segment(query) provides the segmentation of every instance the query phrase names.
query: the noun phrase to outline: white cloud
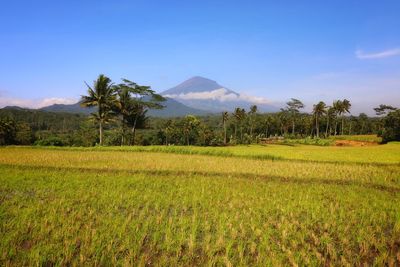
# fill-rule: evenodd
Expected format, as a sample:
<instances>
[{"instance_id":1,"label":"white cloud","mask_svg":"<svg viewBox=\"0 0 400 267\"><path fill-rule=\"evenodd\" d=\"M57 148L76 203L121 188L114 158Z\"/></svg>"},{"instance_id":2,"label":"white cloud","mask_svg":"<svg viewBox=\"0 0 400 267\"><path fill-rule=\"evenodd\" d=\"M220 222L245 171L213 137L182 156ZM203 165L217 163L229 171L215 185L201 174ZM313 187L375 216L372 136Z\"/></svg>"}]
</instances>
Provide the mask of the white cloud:
<instances>
[{"instance_id":1,"label":"white cloud","mask_svg":"<svg viewBox=\"0 0 400 267\"><path fill-rule=\"evenodd\" d=\"M390 57L400 55L400 48L394 48L396 49L392 49L374 53L366 53L361 50L357 50L355 53L356 57L359 59L377 59Z\"/></svg>"},{"instance_id":2,"label":"white cloud","mask_svg":"<svg viewBox=\"0 0 400 267\"><path fill-rule=\"evenodd\" d=\"M233 93L229 93L228 89L222 88L211 91L197 92L191 92L184 94L168 94L163 96L167 97L185 100L217 100L222 102L227 101L244 101L253 103L258 104L267 104L271 102L265 98L261 97L256 97L243 94L237 95Z\"/></svg>"},{"instance_id":3,"label":"white cloud","mask_svg":"<svg viewBox=\"0 0 400 267\"><path fill-rule=\"evenodd\" d=\"M27 108L40 108L51 105L56 104L73 104L77 102L79 100L72 98L53 98L31 99L15 98L11 97L3 97L3 95L0 99L0 107L11 106L17 106Z\"/></svg>"}]
</instances>

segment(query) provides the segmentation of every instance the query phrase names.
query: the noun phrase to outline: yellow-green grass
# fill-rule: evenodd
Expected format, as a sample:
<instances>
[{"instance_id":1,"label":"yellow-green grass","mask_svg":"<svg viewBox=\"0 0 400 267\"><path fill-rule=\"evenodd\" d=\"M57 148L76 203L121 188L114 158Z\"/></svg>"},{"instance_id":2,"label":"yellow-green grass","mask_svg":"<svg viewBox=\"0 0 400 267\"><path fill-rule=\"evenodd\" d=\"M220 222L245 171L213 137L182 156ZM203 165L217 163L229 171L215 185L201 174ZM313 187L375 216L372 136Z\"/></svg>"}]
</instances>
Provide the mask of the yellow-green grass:
<instances>
[{"instance_id":1,"label":"yellow-green grass","mask_svg":"<svg viewBox=\"0 0 400 267\"><path fill-rule=\"evenodd\" d=\"M388 144L376 146L358 147L338 147L332 146L326 147L322 146L302 145L289 146L281 145L258 145L238 146L216 147L182 146L148 146L116 147L66 148L49 148L52 150L57 149L61 150L90 151L118 151L141 152L149 152L181 154L190 154L209 155L227 157L240 157L252 159L273 159L278 160L324 162L341 163L363 163L390 164L400 164L400 142L393 142ZM43 149L41 146L37 149ZM11 147L5 149L13 149Z\"/></svg>"},{"instance_id":2,"label":"yellow-green grass","mask_svg":"<svg viewBox=\"0 0 400 267\"><path fill-rule=\"evenodd\" d=\"M145 265L178 266L202 265L265 266L288 265L355 265L366 264L387 265L400 263L400 184L399 145L390 144L375 147L337 148L360 158L355 160L341 152L331 155L333 147L296 146L261 146L213 148L151 147L78 149L39 149L11 147L0 149L0 265ZM298 151L302 156L292 155Z\"/></svg>"}]
</instances>

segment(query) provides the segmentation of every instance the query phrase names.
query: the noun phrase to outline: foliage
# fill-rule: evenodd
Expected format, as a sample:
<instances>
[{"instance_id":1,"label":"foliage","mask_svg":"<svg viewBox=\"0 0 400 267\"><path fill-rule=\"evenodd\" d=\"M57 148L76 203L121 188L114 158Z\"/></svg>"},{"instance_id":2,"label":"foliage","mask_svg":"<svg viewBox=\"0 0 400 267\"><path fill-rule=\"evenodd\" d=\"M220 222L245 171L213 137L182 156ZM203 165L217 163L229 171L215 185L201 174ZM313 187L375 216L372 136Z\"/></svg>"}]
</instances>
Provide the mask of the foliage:
<instances>
[{"instance_id":1,"label":"foliage","mask_svg":"<svg viewBox=\"0 0 400 267\"><path fill-rule=\"evenodd\" d=\"M65 145L62 140L61 138L55 136L51 136L49 137L44 139L38 140L35 143L35 145L42 146L63 146Z\"/></svg>"},{"instance_id":2,"label":"foliage","mask_svg":"<svg viewBox=\"0 0 400 267\"><path fill-rule=\"evenodd\" d=\"M387 116L384 118L383 123L383 129L382 138L384 143L386 143L390 141L400 141L400 110L394 110L396 111L389 112Z\"/></svg>"}]
</instances>

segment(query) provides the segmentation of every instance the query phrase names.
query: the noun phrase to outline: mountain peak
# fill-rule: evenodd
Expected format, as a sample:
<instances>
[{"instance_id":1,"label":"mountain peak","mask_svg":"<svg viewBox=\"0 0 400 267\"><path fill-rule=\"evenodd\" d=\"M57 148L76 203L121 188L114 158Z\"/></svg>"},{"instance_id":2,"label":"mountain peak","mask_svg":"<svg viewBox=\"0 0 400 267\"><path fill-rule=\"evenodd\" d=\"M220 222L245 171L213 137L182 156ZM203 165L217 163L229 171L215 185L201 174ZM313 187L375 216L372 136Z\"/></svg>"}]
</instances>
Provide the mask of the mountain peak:
<instances>
[{"instance_id":1,"label":"mountain peak","mask_svg":"<svg viewBox=\"0 0 400 267\"><path fill-rule=\"evenodd\" d=\"M223 88L225 87L213 80L199 76L195 76L191 78L172 88L163 92L162 94L165 95L175 95L191 93L206 92L208 92ZM227 89L230 93L231 93L238 94L234 92Z\"/></svg>"}]
</instances>

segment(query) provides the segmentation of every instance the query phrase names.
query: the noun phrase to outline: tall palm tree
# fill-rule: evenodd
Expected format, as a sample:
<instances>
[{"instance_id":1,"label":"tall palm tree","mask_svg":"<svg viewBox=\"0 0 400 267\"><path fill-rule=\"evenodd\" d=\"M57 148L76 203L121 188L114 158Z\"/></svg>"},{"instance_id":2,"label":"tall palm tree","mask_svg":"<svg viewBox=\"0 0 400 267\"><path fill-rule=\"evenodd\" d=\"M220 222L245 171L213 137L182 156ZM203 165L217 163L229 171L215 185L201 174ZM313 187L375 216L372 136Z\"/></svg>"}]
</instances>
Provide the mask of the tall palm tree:
<instances>
[{"instance_id":1,"label":"tall palm tree","mask_svg":"<svg viewBox=\"0 0 400 267\"><path fill-rule=\"evenodd\" d=\"M290 101L286 103L287 106L286 110L290 113L292 120L292 135L296 134L295 133L295 122L296 118L300 111L299 110L304 108L305 107L303 103L300 100L292 98L291 99Z\"/></svg>"},{"instance_id":2,"label":"tall palm tree","mask_svg":"<svg viewBox=\"0 0 400 267\"><path fill-rule=\"evenodd\" d=\"M349 100L345 99L342 102L342 122L341 133L343 136L344 132L344 114L346 113L350 113L351 104Z\"/></svg>"},{"instance_id":3,"label":"tall palm tree","mask_svg":"<svg viewBox=\"0 0 400 267\"><path fill-rule=\"evenodd\" d=\"M250 107L250 112L249 110L250 120L250 135L252 139L253 137L253 135L254 121L255 123L254 118L255 120L254 116L256 115L258 109L257 105L253 105L251 106Z\"/></svg>"},{"instance_id":4,"label":"tall palm tree","mask_svg":"<svg viewBox=\"0 0 400 267\"><path fill-rule=\"evenodd\" d=\"M334 113L335 121L334 134L336 137L337 133L337 115L341 115L343 111L343 105L341 100L335 100L332 105L332 106Z\"/></svg>"},{"instance_id":5,"label":"tall palm tree","mask_svg":"<svg viewBox=\"0 0 400 267\"><path fill-rule=\"evenodd\" d=\"M329 133L330 136L331 132L331 121L333 121L335 116L335 111L333 107L329 106L328 105L326 112L327 110L326 115L327 121L325 133L325 137L327 138Z\"/></svg>"},{"instance_id":6,"label":"tall palm tree","mask_svg":"<svg viewBox=\"0 0 400 267\"><path fill-rule=\"evenodd\" d=\"M268 138L269 129L271 124L273 120L273 117L271 115L267 115L265 119L265 127L266 125L265 137Z\"/></svg>"},{"instance_id":7,"label":"tall palm tree","mask_svg":"<svg viewBox=\"0 0 400 267\"><path fill-rule=\"evenodd\" d=\"M322 101L319 102L319 103L313 106L313 115L315 116L316 130L316 135L318 139L319 137L319 119L322 115L326 114L326 104Z\"/></svg>"},{"instance_id":8,"label":"tall palm tree","mask_svg":"<svg viewBox=\"0 0 400 267\"><path fill-rule=\"evenodd\" d=\"M222 112L222 120L224 132L224 145L226 145L227 141L227 133L226 124L229 118L229 113L225 111L226 112Z\"/></svg>"},{"instance_id":9,"label":"tall palm tree","mask_svg":"<svg viewBox=\"0 0 400 267\"><path fill-rule=\"evenodd\" d=\"M93 119L98 122L99 126L99 144L103 146L103 128L105 124L109 122L112 118L114 114L112 110L116 103L116 91L111 79L102 74L100 74L93 84L93 87L91 87L86 83L88 90L88 96L81 96L81 107L97 107L97 112L91 114Z\"/></svg>"},{"instance_id":10,"label":"tall palm tree","mask_svg":"<svg viewBox=\"0 0 400 267\"><path fill-rule=\"evenodd\" d=\"M241 137L240 139L242 143L243 137L243 128L242 121L243 121L245 117L246 111L242 108L237 107L234 112L233 115L236 120L235 129L235 139L237 139L237 128L238 124L240 127Z\"/></svg>"}]
</instances>

